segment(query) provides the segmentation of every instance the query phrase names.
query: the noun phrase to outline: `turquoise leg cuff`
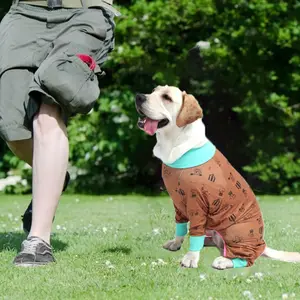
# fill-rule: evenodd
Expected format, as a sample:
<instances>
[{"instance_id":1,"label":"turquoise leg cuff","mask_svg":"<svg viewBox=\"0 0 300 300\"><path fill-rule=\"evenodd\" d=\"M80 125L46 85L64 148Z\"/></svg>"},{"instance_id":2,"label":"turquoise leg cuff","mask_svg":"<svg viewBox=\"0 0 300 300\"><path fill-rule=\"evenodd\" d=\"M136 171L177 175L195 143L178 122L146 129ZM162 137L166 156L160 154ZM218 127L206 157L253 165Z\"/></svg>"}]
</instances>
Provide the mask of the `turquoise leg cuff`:
<instances>
[{"instance_id":1,"label":"turquoise leg cuff","mask_svg":"<svg viewBox=\"0 0 300 300\"><path fill-rule=\"evenodd\" d=\"M176 223L176 236L185 236L187 233L188 229L187 228L187 224L189 223Z\"/></svg>"},{"instance_id":2,"label":"turquoise leg cuff","mask_svg":"<svg viewBox=\"0 0 300 300\"><path fill-rule=\"evenodd\" d=\"M192 251L199 251L203 248L204 244L205 236L190 236L190 246L189 250Z\"/></svg>"},{"instance_id":3,"label":"turquoise leg cuff","mask_svg":"<svg viewBox=\"0 0 300 300\"><path fill-rule=\"evenodd\" d=\"M233 258L235 259L232 259L234 269L235 268L241 268L246 267L248 263L247 260L238 258Z\"/></svg>"}]
</instances>

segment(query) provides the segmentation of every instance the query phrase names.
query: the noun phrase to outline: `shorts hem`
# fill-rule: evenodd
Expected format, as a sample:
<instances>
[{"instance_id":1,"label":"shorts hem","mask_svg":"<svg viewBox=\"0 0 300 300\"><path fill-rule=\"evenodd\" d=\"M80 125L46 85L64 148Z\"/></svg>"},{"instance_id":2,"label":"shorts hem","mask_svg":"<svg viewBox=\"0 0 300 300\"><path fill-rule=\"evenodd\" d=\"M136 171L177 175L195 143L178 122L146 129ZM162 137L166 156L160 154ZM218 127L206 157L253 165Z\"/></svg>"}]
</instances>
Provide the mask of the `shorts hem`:
<instances>
[{"instance_id":1,"label":"shorts hem","mask_svg":"<svg viewBox=\"0 0 300 300\"><path fill-rule=\"evenodd\" d=\"M1 126L0 129L0 135L3 140L7 142L8 142L31 139L32 137L32 131L22 125L12 125L10 126Z\"/></svg>"}]
</instances>

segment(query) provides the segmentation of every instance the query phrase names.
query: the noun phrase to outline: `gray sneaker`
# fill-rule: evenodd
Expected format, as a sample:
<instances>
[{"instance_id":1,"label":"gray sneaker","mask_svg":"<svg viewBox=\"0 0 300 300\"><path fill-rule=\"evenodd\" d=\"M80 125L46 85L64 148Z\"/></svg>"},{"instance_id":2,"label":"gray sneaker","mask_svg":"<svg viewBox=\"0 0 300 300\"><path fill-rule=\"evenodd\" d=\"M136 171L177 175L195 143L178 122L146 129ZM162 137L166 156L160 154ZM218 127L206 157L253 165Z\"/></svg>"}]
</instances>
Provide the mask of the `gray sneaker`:
<instances>
[{"instance_id":1,"label":"gray sneaker","mask_svg":"<svg viewBox=\"0 0 300 300\"><path fill-rule=\"evenodd\" d=\"M19 253L15 258L13 262L16 266L30 267L35 266L43 266L47 264L55 261L52 252L52 247L47 243L43 240L37 237L32 236L22 242L21 249Z\"/></svg>"}]
</instances>

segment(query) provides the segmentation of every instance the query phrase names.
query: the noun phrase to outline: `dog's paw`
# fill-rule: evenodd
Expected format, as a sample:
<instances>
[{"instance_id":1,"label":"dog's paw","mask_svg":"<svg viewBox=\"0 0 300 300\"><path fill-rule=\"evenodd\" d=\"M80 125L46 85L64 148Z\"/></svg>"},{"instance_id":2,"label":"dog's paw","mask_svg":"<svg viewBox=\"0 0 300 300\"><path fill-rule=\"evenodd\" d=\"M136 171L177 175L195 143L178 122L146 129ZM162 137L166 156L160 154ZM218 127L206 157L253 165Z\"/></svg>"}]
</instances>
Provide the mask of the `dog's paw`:
<instances>
[{"instance_id":1,"label":"dog's paw","mask_svg":"<svg viewBox=\"0 0 300 300\"><path fill-rule=\"evenodd\" d=\"M175 238L177 239L170 240L166 242L163 246L164 249L171 251L177 251L181 249L181 246L183 242L183 239L181 239Z\"/></svg>"},{"instance_id":2,"label":"dog's paw","mask_svg":"<svg viewBox=\"0 0 300 300\"><path fill-rule=\"evenodd\" d=\"M233 268L233 263L231 259L226 258L222 256L221 256L219 257L218 257L213 261L212 266L214 269L223 270Z\"/></svg>"},{"instance_id":3,"label":"dog's paw","mask_svg":"<svg viewBox=\"0 0 300 300\"><path fill-rule=\"evenodd\" d=\"M200 258L200 252L196 251L189 251L183 258L181 261L181 266L187 268L196 268L198 267L198 263Z\"/></svg>"}]
</instances>

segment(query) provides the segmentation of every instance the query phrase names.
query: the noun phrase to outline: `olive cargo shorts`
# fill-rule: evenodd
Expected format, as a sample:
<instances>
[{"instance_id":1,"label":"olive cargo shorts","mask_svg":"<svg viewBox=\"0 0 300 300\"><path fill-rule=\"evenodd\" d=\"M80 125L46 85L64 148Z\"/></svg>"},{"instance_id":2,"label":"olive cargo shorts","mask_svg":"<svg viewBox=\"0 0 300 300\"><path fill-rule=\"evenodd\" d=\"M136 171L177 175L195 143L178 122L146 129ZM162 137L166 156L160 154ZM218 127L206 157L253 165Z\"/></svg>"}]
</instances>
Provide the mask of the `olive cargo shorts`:
<instances>
[{"instance_id":1,"label":"olive cargo shorts","mask_svg":"<svg viewBox=\"0 0 300 300\"><path fill-rule=\"evenodd\" d=\"M51 104L55 103L60 106L66 118L77 113L85 114L89 112L98 98L100 93L99 84L97 75L101 74L100 67L114 47L114 28L113 13L103 8L82 9L66 9L50 10L46 8L23 4L14 5L3 19L0 26L0 135L4 140L9 141L28 139L32 137L32 123L33 117L38 111L41 102Z\"/></svg>"}]
</instances>

